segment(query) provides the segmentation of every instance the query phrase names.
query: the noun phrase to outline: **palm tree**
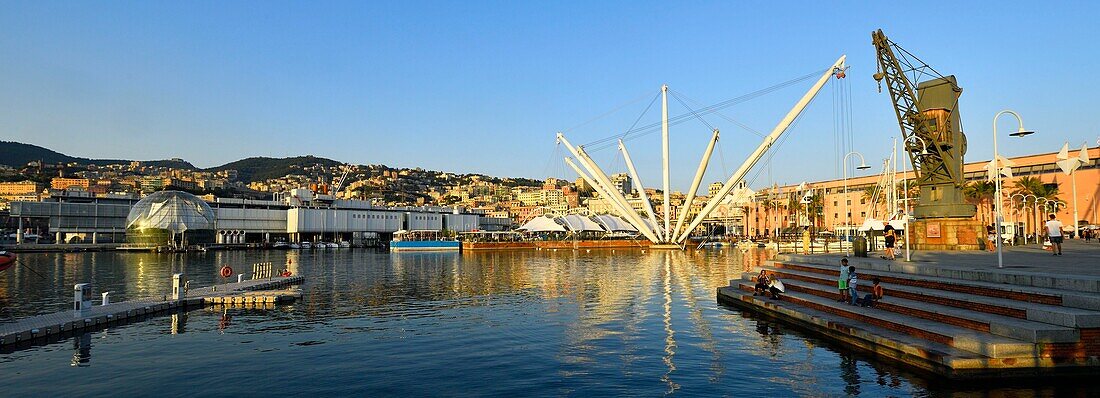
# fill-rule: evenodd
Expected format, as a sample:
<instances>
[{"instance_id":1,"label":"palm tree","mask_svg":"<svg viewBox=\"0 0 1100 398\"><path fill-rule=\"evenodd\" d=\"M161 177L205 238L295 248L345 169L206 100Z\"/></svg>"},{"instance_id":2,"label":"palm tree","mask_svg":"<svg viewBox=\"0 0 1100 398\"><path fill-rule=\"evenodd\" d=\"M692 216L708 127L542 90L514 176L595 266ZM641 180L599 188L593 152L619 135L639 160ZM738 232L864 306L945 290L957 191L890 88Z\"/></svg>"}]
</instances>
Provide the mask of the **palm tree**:
<instances>
[{"instance_id":1,"label":"palm tree","mask_svg":"<svg viewBox=\"0 0 1100 398\"><path fill-rule=\"evenodd\" d=\"M815 191L810 198L810 200L807 206L808 217L815 228L820 228L820 223L824 217L824 198L820 191Z\"/></svg>"},{"instance_id":2,"label":"palm tree","mask_svg":"<svg viewBox=\"0 0 1100 398\"><path fill-rule=\"evenodd\" d=\"M1032 195L1044 197L1041 193L1045 189L1043 183L1039 178L1030 176L1025 176L1018 179L1014 182L1014 188L1013 193L1017 193L1025 195Z\"/></svg>"},{"instance_id":3,"label":"palm tree","mask_svg":"<svg viewBox=\"0 0 1100 398\"><path fill-rule=\"evenodd\" d=\"M983 224L986 224L986 211L980 208L988 202L991 208L993 205L994 196L996 192L996 188L994 183L987 181L971 181L964 186L963 192L967 200L979 207L982 217L981 219Z\"/></svg>"}]
</instances>

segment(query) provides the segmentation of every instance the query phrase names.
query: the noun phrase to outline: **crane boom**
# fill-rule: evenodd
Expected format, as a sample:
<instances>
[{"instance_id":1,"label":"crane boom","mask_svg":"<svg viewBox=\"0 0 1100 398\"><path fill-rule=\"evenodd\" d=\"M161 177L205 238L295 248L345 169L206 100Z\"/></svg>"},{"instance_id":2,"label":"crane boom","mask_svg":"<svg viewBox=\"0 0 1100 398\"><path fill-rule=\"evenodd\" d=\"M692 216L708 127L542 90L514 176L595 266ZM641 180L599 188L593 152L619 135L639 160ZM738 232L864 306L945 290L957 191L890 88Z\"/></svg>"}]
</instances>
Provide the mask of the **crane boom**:
<instances>
[{"instance_id":1,"label":"crane boom","mask_svg":"<svg viewBox=\"0 0 1100 398\"><path fill-rule=\"evenodd\" d=\"M961 191L964 181L962 172L963 156L966 150L966 139L961 130L957 105L961 90L956 84L953 76L941 76L937 73L933 79L919 83L915 88L905 72L935 71L922 62L920 66L914 66L906 61L905 68L894 51L896 45L889 40L880 29L872 33L872 43L876 49L878 71L873 77L881 83L885 81L903 137L903 147L908 154L916 175L916 183L921 189L920 201L914 210L918 218L956 217L969 217L974 215L974 207L964 202Z\"/></svg>"}]
</instances>

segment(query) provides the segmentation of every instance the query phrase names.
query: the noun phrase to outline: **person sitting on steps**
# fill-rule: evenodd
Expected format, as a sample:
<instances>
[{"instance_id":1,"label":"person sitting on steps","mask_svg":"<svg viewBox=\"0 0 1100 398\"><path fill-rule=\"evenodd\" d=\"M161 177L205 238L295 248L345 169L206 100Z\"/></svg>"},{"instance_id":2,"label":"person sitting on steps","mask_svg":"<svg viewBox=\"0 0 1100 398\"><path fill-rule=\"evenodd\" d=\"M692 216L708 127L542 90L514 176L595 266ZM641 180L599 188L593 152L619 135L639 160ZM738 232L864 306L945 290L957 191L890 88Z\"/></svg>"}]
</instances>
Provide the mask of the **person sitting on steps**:
<instances>
[{"instance_id":1,"label":"person sitting on steps","mask_svg":"<svg viewBox=\"0 0 1100 398\"><path fill-rule=\"evenodd\" d=\"M872 288L872 292L865 295L865 297L859 300L859 305L865 307L869 307L874 308L877 301L881 300L884 296L884 291L880 283L880 279L876 277L872 279L873 284Z\"/></svg>"},{"instance_id":2,"label":"person sitting on steps","mask_svg":"<svg viewBox=\"0 0 1100 398\"><path fill-rule=\"evenodd\" d=\"M777 300L780 299L780 293L785 293L785 287L781 280L773 275L770 279L769 291L771 294L773 299Z\"/></svg>"},{"instance_id":3,"label":"person sitting on steps","mask_svg":"<svg viewBox=\"0 0 1100 398\"><path fill-rule=\"evenodd\" d=\"M753 294L754 296L761 295L766 295L767 292L770 285L770 280L766 273L766 270L761 270L759 274L756 279L755 289Z\"/></svg>"}]
</instances>

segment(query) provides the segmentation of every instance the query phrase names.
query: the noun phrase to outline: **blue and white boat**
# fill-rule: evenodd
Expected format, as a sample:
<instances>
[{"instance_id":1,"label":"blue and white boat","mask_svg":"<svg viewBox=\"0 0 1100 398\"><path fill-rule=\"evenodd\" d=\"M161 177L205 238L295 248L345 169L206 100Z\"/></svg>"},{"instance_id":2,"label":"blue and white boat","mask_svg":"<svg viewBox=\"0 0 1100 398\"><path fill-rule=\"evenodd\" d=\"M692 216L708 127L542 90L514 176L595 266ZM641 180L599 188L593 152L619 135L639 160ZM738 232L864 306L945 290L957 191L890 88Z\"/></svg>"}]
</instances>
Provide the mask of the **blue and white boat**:
<instances>
[{"instance_id":1,"label":"blue and white boat","mask_svg":"<svg viewBox=\"0 0 1100 398\"><path fill-rule=\"evenodd\" d=\"M439 231L427 230L413 230L411 231L401 230L394 233L393 241L390 244L390 251L394 252L413 251L458 251L462 248L460 242L456 239L443 236Z\"/></svg>"}]
</instances>

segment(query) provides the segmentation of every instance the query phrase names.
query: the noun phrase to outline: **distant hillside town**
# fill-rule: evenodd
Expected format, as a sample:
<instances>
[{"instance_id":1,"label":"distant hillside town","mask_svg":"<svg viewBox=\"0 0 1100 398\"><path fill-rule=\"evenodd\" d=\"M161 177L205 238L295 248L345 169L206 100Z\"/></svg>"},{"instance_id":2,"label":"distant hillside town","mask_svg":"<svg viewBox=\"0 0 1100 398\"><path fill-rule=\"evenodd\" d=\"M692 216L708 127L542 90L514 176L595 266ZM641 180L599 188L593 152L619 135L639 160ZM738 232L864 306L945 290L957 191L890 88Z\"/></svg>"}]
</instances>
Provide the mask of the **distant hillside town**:
<instances>
[{"instance_id":1,"label":"distant hillside town","mask_svg":"<svg viewBox=\"0 0 1100 398\"><path fill-rule=\"evenodd\" d=\"M7 155L0 165L0 211L8 209L13 201L40 201L58 197L138 199L156 191L177 190L192 193L211 201L217 198L285 200L293 190L307 189L319 195L330 195L337 199L358 199L380 206L444 206L478 210L490 217L510 218L518 225L540 215L601 214L612 212L611 206L580 178L575 181L552 178L543 180L454 173L413 168L394 168L383 165L351 165L320 157L306 156L287 158L250 158L208 169L199 169L181 159L151 161L101 160L72 157L29 144L0 142L0 152ZM640 190L626 173L613 175L612 181L638 211L644 212ZM687 198L682 192L676 192L669 197L672 208L677 214ZM718 216L729 221L732 216L742 217L743 212L731 205ZM692 202L689 214L699 213L707 198L701 195ZM645 189L658 210L661 196L659 190Z\"/></svg>"}]
</instances>

